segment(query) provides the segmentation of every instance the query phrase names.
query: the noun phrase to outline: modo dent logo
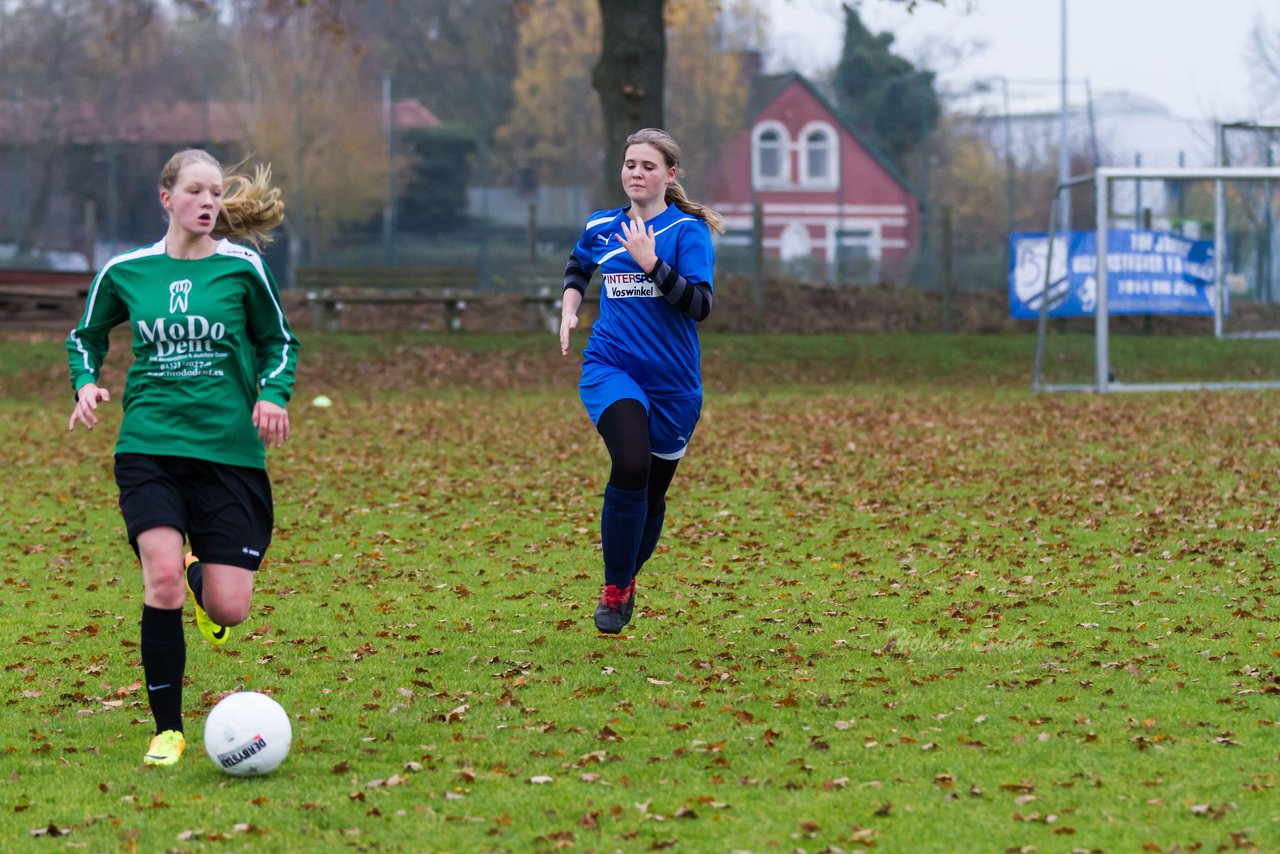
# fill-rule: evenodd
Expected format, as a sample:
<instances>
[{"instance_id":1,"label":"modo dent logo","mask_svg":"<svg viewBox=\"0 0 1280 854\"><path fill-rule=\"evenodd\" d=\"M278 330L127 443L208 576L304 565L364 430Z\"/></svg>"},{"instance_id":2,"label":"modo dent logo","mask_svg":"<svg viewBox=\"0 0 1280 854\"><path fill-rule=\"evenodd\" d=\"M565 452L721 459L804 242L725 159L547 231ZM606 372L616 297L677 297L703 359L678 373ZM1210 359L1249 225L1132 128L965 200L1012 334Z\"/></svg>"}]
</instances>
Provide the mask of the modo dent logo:
<instances>
[{"instance_id":1,"label":"modo dent logo","mask_svg":"<svg viewBox=\"0 0 1280 854\"><path fill-rule=\"evenodd\" d=\"M143 320L137 321L137 330L142 342L154 345L156 357L162 359L199 353L214 353L213 342L222 341L227 331L222 322L211 322L203 316L190 315L182 319L172 320L165 318L157 318L150 324Z\"/></svg>"},{"instance_id":2,"label":"modo dent logo","mask_svg":"<svg viewBox=\"0 0 1280 854\"><path fill-rule=\"evenodd\" d=\"M170 282L169 289L170 298L169 303L169 314L188 311L188 299L192 286L192 282L188 279Z\"/></svg>"}]
</instances>

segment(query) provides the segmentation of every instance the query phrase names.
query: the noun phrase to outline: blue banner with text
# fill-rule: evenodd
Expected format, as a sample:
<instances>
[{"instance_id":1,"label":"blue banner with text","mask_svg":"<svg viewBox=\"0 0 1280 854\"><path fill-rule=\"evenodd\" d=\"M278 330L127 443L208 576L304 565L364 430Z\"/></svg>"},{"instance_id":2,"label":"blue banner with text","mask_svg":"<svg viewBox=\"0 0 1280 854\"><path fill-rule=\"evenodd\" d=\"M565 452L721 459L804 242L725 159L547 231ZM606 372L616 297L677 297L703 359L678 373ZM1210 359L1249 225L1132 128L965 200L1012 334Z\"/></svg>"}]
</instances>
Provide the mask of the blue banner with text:
<instances>
[{"instance_id":1,"label":"blue banner with text","mask_svg":"<svg viewBox=\"0 0 1280 854\"><path fill-rule=\"evenodd\" d=\"M1117 229L1109 232L1106 259L1108 274L1108 315L1156 314L1213 315L1217 289L1213 282L1213 241L1195 240L1167 232ZM1010 235L1009 301L1011 319L1037 319L1047 294L1049 318L1094 316L1097 306L1097 273L1096 231L1059 232L1052 236L1052 254L1050 259L1050 235L1043 232L1021 232ZM1049 286L1046 293L1046 268L1050 263Z\"/></svg>"}]
</instances>

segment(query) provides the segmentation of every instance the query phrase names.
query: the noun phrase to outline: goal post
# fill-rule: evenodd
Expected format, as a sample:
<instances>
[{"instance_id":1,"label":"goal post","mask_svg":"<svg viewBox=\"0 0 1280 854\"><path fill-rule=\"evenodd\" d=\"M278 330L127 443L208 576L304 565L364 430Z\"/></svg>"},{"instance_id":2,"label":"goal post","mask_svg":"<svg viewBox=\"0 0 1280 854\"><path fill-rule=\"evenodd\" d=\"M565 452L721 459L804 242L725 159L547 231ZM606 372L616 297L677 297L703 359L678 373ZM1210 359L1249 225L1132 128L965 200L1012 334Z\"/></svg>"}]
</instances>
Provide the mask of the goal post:
<instances>
[{"instance_id":1,"label":"goal post","mask_svg":"<svg viewBox=\"0 0 1280 854\"><path fill-rule=\"evenodd\" d=\"M1280 182L1280 167L1232 167L1218 166L1194 168L1100 167L1090 174L1074 177L1057 185L1050 213L1049 260L1045 265L1043 289L1040 294L1033 390L1049 392L1069 391L1120 392L1280 388L1280 380L1201 382L1153 382L1127 383L1117 381L1110 361L1111 273L1108 263L1109 239L1112 235L1112 192L1116 182L1213 182L1213 249L1211 291L1208 296L1212 306L1213 330L1215 338L1240 337L1280 337L1280 332L1228 333L1223 329L1227 306L1227 220L1226 185L1231 182ZM1065 245L1070 232L1058 228L1056 221L1058 195L1092 182L1096 193L1095 236L1096 268L1096 307L1094 311L1095 376L1092 384L1052 384L1044 381L1043 366L1054 266L1051 258L1057 244Z\"/></svg>"}]
</instances>

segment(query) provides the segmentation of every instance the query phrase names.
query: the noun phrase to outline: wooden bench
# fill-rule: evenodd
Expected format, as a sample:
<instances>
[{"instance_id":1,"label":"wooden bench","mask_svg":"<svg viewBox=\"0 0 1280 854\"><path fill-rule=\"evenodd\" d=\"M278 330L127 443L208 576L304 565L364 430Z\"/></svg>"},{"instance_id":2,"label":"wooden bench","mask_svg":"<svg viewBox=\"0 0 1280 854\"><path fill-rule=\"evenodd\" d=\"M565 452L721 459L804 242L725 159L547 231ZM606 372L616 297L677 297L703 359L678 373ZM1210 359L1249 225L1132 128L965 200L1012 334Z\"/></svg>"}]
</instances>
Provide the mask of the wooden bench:
<instances>
[{"instance_id":1,"label":"wooden bench","mask_svg":"<svg viewBox=\"0 0 1280 854\"><path fill-rule=\"evenodd\" d=\"M367 304L394 305L439 304L444 312L444 327L448 332L462 329L462 316L468 304L483 301L485 295L477 290L477 272L474 268L456 267L300 267L295 272L294 280L297 287L304 290L311 309L312 324L315 328L338 329L343 311L348 305Z\"/></svg>"},{"instance_id":2,"label":"wooden bench","mask_svg":"<svg viewBox=\"0 0 1280 854\"><path fill-rule=\"evenodd\" d=\"M478 288L478 270L472 267L303 267L297 269L294 274L294 285L301 290L318 290L338 288L389 290L408 288L429 289L441 288L474 289Z\"/></svg>"},{"instance_id":3,"label":"wooden bench","mask_svg":"<svg viewBox=\"0 0 1280 854\"><path fill-rule=\"evenodd\" d=\"M305 291L310 306L313 327L337 331L344 309L352 305L407 305L438 304L443 310L445 331L461 331L467 308L501 297L519 298L524 303L529 328L546 329L556 335L559 331L562 285L560 278L545 276L523 276L507 281L499 277L496 290L480 290L477 285L477 271L471 268L341 268L303 267L295 272L295 284Z\"/></svg>"},{"instance_id":4,"label":"wooden bench","mask_svg":"<svg viewBox=\"0 0 1280 854\"><path fill-rule=\"evenodd\" d=\"M86 272L76 273L42 270L0 270L0 325L8 327L34 327L73 326L83 310L92 280L92 274Z\"/></svg>"},{"instance_id":5,"label":"wooden bench","mask_svg":"<svg viewBox=\"0 0 1280 854\"><path fill-rule=\"evenodd\" d=\"M545 329L554 334L559 333L563 286L560 280L548 277L527 277L516 281L516 286L522 294L530 329Z\"/></svg>"},{"instance_id":6,"label":"wooden bench","mask_svg":"<svg viewBox=\"0 0 1280 854\"><path fill-rule=\"evenodd\" d=\"M563 304L563 280L561 276L529 275L514 279L514 286L523 296L530 329L545 329L554 335L558 335L560 329L561 311ZM598 290L590 289L581 303L585 306L599 304Z\"/></svg>"},{"instance_id":7,"label":"wooden bench","mask_svg":"<svg viewBox=\"0 0 1280 854\"><path fill-rule=\"evenodd\" d=\"M481 303L490 295L471 290L402 288L394 289L350 288L333 288L317 291L308 291L306 297L311 308L313 327L335 331L339 328L342 312L348 305L365 304L388 305L410 305L437 304L442 307L444 315L444 327L446 331L459 331L463 328L462 317L469 304Z\"/></svg>"}]
</instances>

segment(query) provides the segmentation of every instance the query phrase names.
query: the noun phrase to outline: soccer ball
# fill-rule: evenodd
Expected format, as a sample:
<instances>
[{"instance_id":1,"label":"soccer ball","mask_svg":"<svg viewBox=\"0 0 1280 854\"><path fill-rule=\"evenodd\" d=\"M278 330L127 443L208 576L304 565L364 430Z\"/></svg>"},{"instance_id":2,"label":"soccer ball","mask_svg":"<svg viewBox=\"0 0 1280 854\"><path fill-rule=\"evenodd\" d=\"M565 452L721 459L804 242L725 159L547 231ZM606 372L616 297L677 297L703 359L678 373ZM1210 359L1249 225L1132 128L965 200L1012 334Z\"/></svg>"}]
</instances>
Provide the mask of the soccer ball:
<instances>
[{"instance_id":1,"label":"soccer ball","mask_svg":"<svg viewBox=\"0 0 1280 854\"><path fill-rule=\"evenodd\" d=\"M291 726L287 713L274 699L262 693L246 691L229 694L217 703L207 717L204 730L204 743L207 754L220 770L233 776L256 776L268 774L281 764L288 754L291 743Z\"/></svg>"}]
</instances>

